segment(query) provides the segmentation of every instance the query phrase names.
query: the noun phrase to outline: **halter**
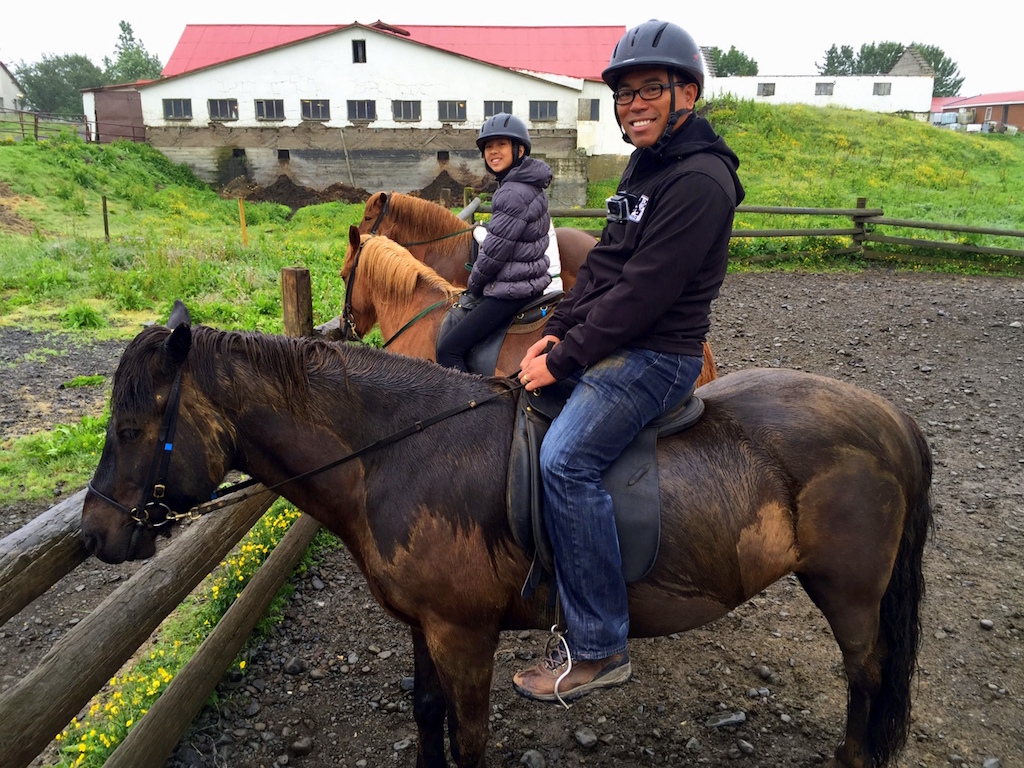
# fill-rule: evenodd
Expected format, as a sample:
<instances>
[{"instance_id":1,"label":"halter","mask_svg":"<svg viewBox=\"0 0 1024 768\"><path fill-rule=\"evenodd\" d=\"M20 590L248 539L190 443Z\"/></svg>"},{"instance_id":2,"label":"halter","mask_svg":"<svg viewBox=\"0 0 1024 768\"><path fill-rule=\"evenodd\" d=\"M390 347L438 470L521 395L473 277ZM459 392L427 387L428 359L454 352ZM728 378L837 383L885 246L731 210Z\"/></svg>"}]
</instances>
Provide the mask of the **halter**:
<instances>
[{"instance_id":1,"label":"halter","mask_svg":"<svg viewBox=\"0 0 1024 768\"><path fill-rule=\"evenodd\" d=\"M90 480L87 486L88 490L104 501L130 517L137 526L153 529L158 529L180 520L194 521L206 514L223 508L237 500L224 497L259 483L256 479L251 478L214 490L211 500L195 506L184 512L174 512L164 503L158 500L165 496L165 480L173 444L172 440L180 403L181 368L178 369L172 389L172 396L168 403L147 485L152 481L151 490L140 514L137 507L130 509L96 489ZM453 416L477 407L506 394L518 392L523 386L518 380L518 373L499 381L505 388L477 400L471 400L410 425L327 464L265 487L265 491L273 491L289 483L315 476L372 451L388 446ZM163 508L163 516L158 520L152 520L149 509L156 506ZM251 492L237 501L245 500L257 494ZM160 442L164 443L162 453Z\"/></svg>"},{"instance_id":2,"label":"halter","mask_svg":"<svg viewBox=\"0 0 1024 768\"><path fill-rule=\"evenodd\" d=\"M381 210L369 232L370 235L384 234L377 231L390 210L391 196L384 192L380 192L383 202ZM451 233L433 238L405 243L398 243L403 247L407 248L414 246L427 244L462 235L472 231L473 227L468 227Z\"/></svg>"},{"instance_id":3,"label":"halter","mask_svg":"<svg viewBox=\"0 0 1024 768\"><path fill-rule=\"evenodd\" d=\"M344 326L344 341L363 341L355 326L354 311L351 300L352 292L355 282L356 271L359 261L359 257L367 240L361 243L353 258L352 267L349 273L349 277L345 282L345 300L342 315L342 319ZM422 310L407 322L389 339L382 344L385 349L411 327L435 310L448 304L449 299L441 299Z\"/></svg>"},{"instance_id":4,"label":"halter","mask_svg":"<svg viewBox=\"0 0 1024 768\"><path fill-rule=\"evenodd\" d=\"M97 490L90 479L87 485L88 490L126 514L139 525L150 528L160 528L184 516L174 512L162 501L166 495L166 478L173 448L173 442L179 414L182 370L179 366L175 376L159 433L155 453L151 462L145 485L148 490L145 502L139 507L128 508ZM163 514L159 519L154 519L150 510L162 510Z\"/></svg>"}]
</instances>

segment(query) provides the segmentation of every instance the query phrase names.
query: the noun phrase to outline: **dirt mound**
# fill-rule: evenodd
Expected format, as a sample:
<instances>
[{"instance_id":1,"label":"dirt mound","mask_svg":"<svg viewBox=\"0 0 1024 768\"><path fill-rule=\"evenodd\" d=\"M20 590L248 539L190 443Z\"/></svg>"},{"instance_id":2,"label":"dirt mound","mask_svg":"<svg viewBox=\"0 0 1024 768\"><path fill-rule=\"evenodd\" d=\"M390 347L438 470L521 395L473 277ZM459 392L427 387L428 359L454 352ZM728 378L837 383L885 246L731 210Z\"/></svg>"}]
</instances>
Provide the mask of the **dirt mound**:
<instances>
[{"instance_id":1,"label":"dirt mound","mask_svg":"<svg viewBox=\"0 0 1024 768\"><path fill-rule=\"evenodd\" d=\"M299 185L286 175L280 175L272 185L262 187L251 182L243 176L237 177L222 188L219 193L224 198L242 198L256 202L272 202L286 205L294 212L305 206L329 202L363 203L372 195L367 190L337 182L322 190ZM408 193L424 199L449 205L462 205L465 185L457 181L446 171L441 171L432 183L421 189ZM473 194L493 190L495 185L484 180L483 184L473 188Z\"/></svg>"},{"instance_id":2,"label":"dirt mound","mask_svg":"<svg viewBox=\"0 0 1024 768\"><path fill-rule=\"evenodd\" d=\"M31 235L35 230L35 226L17 215L16 209L19 198L9 186L0 181L0 229L22 235Z\"/></svg>"},{"instance_id":3,"label":"dirt mound","mask_svg":"<svg viewBox=\"0 0 1024 768\"><path fill-rule=\"evenodd\" d=\"M415 193L423 199L438 202L443 200L445 204L462 205L465 185L457 181L446 171L442 171L432 183Z\"/></svg>"},{"instance_id":4,"label":"dirt mound","mask_svg":"<svg viewBox=\"0 0 1024 768\"><path fill-rule=\"evenodd\" d=\"M330 202L363 203L371 194L364 189L339 183L331 185L322 191L298 185L285 175L280 175L273 184L265 187L254 186L245 199L257 202L274 202L288 206L293 212L305 206Z\"/></svg>"}]
</instances>

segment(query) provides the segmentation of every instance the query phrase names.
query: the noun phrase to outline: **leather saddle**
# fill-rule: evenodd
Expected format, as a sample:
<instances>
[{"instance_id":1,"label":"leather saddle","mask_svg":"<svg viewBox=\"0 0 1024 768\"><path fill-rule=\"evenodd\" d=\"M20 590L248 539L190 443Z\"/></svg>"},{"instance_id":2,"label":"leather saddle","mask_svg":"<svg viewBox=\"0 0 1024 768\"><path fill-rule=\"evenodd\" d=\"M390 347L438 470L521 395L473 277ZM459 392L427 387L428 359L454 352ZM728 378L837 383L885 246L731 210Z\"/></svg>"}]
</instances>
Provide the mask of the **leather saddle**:
<instances>
[{"instance_id":1,"label":"leather saddle","mask_svg":"<svg viewBox=\"0 0 1024 768\"><path fill-rule=\"evenodd\" d=\"M494 375L500 350L507 334L524 334L533 332L542 326L564 296L564 291L545 293L528 304L512 319L508 326L500 327L472 348L466 355L466 364L470 371L488 376ZM475 300L465 291L459 297L459 302L450 308L441 323L436 344L439 345L444 336L459 322L467 316L475 304Z\"/></svg>"},{"instance_id":2,"label":"leather saddle","mask_svg":"<svg viewBox=\"0 0 1024 768\"><path fill-rule=\"evenodd\" d=\"M612 495L624 577L627 583L640 580L649 572L657 557L660 538L660 496L657 467L656 446L658 438L676 434L695 424L703 414L704 402L692 393L645 427L603 475L603 487ZM522 595L527 598L544 579L554 573L553 554L543 517L543 491L539 463L540 445L552 421L560 413L575 383L563 381L531 394L522 389L518 399L508 473L506 494L508 518L516 543L534 560Z\"/></svg>"}]
</instances>

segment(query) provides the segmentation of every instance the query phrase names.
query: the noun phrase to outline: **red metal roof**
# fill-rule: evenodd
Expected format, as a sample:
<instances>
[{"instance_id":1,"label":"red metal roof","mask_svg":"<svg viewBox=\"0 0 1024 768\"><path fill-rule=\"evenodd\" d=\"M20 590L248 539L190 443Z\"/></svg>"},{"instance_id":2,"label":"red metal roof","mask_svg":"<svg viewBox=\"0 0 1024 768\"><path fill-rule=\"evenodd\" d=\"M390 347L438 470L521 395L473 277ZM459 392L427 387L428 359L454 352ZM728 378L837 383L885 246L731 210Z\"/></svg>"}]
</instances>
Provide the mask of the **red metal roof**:
<instances>
[{"instance_id":1,"label":"red metal roof","mask_svg":"<svg viewBox=\"0 0 1024 768\"><path fill-rule=\"evenodd\" d=\"M371 27L402 36L419 43L503 67L582 78L599 79L614 46L625 32L625 26L543 27L482 26L414 26L398 27L378 22ZM224 62L348 27L365 25L187 25L161 75L168 77Z\"/></svg>"},{"instance_id":2,"label":"red metal roof","mask_svg":"<svg viewBox=\"0 0 1024 768\"><path fill-rule=\"evenodd\" d=\"M348 25L187 25L162 72L162 76L169 77L234 59L338 29Z\"/></svg>"},{"instance_id":3,"label":"red metal roof","mask_svg":"<svg viewBox=\"0 0 1024 768\"><path fill-rule=\"evenodd\" d=\"M957 109L964 107L991 106L1024 103L1024 90L1019 91L1003 92L984 94L962 98L957 98L947 102L942 106L947 109L955 107Z\"/></svg>"}]
</instances>

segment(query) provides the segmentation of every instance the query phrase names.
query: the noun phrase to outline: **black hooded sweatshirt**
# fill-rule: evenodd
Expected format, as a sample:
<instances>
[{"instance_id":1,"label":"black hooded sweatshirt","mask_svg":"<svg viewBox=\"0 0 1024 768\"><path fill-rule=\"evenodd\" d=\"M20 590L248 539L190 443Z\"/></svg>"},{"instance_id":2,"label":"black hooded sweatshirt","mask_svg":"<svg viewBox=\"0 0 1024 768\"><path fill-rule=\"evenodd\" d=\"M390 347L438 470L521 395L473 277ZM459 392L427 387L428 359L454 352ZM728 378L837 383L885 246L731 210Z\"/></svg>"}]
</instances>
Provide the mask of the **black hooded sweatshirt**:
<instances>
[{"instance_id":1,"label":"black hooded sweatshirt","mask_svg":"<svg viewBox=\"0 0 1024 768\"><path fill-rule=\"evenodd\" d=\"M556 379L563 379L624 346L699 357L710 325L710 309L726 273L729 241L735 210L745 194L736 172L740 160L705 119L692 114L660 150L645 148L634 151L619 183L618 194L627 196L629 213L625 222L608 221L599 240L578 272L576 285L559 305L544 331L562 340L547 356L547 368Z\"/></svg>"}]
</instances>

